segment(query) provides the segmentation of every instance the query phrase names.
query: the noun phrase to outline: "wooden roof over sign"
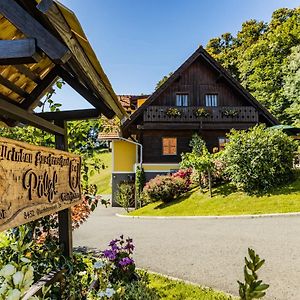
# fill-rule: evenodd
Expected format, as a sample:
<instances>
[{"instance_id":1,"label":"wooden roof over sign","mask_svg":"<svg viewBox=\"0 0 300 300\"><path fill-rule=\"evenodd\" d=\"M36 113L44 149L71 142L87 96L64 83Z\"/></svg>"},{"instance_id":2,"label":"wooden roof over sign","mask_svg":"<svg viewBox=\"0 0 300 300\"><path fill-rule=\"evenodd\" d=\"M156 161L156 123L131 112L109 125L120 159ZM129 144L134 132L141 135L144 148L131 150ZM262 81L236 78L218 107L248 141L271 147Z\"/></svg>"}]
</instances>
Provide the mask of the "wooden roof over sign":
<instances>
[{"instance_id":1,"label":"wooden roof over sign","mask_svg":"<svg viewBox=\"0 0 300 300\"><path fill-rule=\"evenodd\" d=\"M50 90L56 80L60 77L88 101L96 109L77 112L80 117L94 117L102 113L107 117L111 118L116 114L121 120L126 114L116 95L74 13L57 1L47 0L38 1L34 0L0 0L0 111L2 120L9 124L10 119L23 121L36 126L37 118L41 119L43 115L34 115L33 110L39 103L40 99ZM47 129L46 123L42 120L44 124L42 129ZM68 111L68 119L73 118ZM51 120L48 113L46 120ZM59 118L64 117L61 112ZM53 121L55 118L53 113Z\"/></svg>"}]
</instances>

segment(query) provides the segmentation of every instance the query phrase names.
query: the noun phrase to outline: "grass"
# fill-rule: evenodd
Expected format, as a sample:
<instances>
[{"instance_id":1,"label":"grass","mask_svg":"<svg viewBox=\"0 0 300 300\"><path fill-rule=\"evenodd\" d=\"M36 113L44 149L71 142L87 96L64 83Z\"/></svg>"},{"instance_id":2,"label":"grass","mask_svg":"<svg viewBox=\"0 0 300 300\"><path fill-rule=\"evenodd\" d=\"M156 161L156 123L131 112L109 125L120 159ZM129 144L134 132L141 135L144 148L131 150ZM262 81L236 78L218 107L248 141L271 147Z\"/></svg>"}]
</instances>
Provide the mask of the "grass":
<instances>
[{"instance_id":1,"label":"grass","mask_svg":"<svg viewBox=\"0 0 300 300\"><path fill-rule=\"evenodd\" d=\"M100 173L95 173L92 177L91 175L90 182L92 184L96 184L98 188L98 194L111 194L111 182L112 162L112 154L109 152L99 153L99 157L104 164L104 165L108 167L100 171Z\"/></svg>"},{"instance_id":2,"label":"grass","mask_svg":"<svg viewBox=\"0 0 300 300\"><path fill-rule=\"evenodd\" d=\"M166 277L154 274L148 274L150 282L149 287L156 289L160 295L160 299L169 300L184 300L182 299L189 300L195 299L202 300L226 300L233 299L232 297L223 293L215 291L209 288L204 288L196 285L188 284L184 282L170 279Z\"/></svg>"},{"instance_id":3,"label":"grass","mask_svg":"<svg viewBox=\"0 0 300 300\"><path fill-rule=\"evenodd\" d=\"M140 209L131 212L130 215L139 216L198 216L221 215L234 215L257 214L279 213L300 212L300 175L297 179L292 183L276 189L271 192L270 194L262 196L249 196L242 192L237 192L228 184L223 185L213 190L213 198L209 197L208 193L201 193L199 189L195 189L185 194L173 202L166 204L160 201L158 202L152 203Z\"/></svg>"}]
</instances>

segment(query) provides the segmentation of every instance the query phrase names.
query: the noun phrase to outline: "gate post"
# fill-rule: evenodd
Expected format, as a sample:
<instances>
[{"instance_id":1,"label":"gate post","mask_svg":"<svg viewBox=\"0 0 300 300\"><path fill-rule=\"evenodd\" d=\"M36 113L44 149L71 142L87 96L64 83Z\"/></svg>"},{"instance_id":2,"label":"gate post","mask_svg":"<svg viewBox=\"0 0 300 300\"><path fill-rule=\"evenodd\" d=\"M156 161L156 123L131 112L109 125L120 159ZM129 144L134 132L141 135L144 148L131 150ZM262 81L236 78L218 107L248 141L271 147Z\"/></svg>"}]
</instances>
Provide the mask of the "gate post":
<instances>
[{"instance_id":1,"label":"gate post","mask_svg":"<svg viewBox=\"0 0 300 300\"><path fill-rule=\"evenodd\" d=\"M73 244L72 237L72 227L71 212L71 208L67 208L58 212L59 236L59 241L60 243L63 247L63 254L66 256L71 257L72 255ZM67 125L66 121L62 120L55 120L54 124L63 128L64 130L64 135L55 134L55 145L56 149L67 151L68 151Z\"/></svg>"}]
</instances>

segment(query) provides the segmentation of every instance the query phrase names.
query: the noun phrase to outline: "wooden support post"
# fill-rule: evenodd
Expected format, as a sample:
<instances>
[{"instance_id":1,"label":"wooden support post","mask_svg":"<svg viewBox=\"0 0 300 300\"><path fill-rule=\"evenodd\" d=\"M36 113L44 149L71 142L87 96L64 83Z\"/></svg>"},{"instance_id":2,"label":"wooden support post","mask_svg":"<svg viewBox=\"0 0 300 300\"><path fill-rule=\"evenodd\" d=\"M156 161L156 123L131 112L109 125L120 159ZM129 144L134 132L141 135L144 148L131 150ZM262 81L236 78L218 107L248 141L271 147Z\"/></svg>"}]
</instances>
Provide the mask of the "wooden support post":
<instances>
[{"instance_id":1,"label":"wooden support post","mask_svg":"<svg viewBox=\"0 0 300 300\"><path fill-rule=\"evenodd\" d=\"M72 227L71 212L71 208L68 208L58 212L59 232L59 240L62 245L63 249L63 254L66 256L71 257L72 255L73 242L72 241ZM56 134L55 137L55 143L56 149L67 151L68 150L67 137L67 123L62 120L56 120L54 125L60 126L58 127L64 128L65 133L62 135Z\"/></svg>"}]
</instances>

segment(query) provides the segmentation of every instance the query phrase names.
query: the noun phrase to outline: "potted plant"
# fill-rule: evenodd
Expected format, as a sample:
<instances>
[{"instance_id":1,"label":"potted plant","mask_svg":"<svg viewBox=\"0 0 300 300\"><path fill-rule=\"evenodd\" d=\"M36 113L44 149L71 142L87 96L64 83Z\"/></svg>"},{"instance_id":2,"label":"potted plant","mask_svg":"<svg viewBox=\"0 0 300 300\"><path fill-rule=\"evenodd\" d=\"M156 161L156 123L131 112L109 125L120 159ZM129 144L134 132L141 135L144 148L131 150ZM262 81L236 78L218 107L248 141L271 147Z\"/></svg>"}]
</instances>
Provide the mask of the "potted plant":
<instances>
[{"instance_id":1,"label":"potted plant","mask_svg":"<svg viewBox=\"0 0 300 300\"><path fill-rule=\"evenodd\" d=\"M239 114L238 110L234 109L226 108L228 109L224 109L222 113L224 115L222 116L229 117L233 118L238 116Z\"/></svg>"},{"instance_id":2,"label":"potted plant","mask_svg":"<svg viewBox=\"0 0 300 300\"><path fill-rule=\"evenodd\" d=\"M181 111L179 109L175 108L168 108L166 112L166 115L169 117L180 117L181 115Z\"/></svg>"},{"instance_id":3,"label":"potted plant","mask_svg":"<svg viewBox=\"0 0 300 300\"><path fill-rule=\"evenodd\" d=\"M194 111L194 114L195 116L200 118L201 117L207 118L207 117L211 115L211 111L202 107L198 108Z\"/></svg>"}]
</instances>

